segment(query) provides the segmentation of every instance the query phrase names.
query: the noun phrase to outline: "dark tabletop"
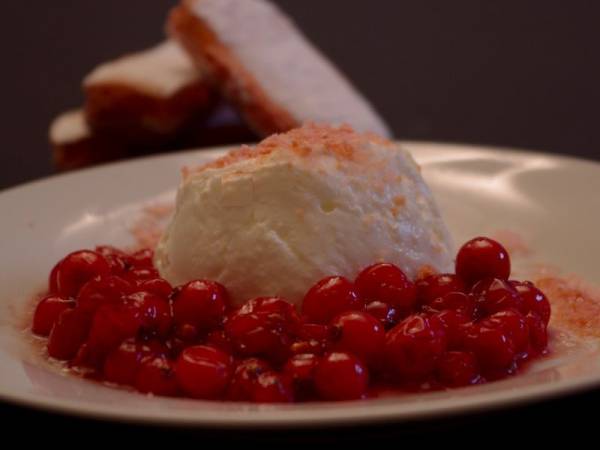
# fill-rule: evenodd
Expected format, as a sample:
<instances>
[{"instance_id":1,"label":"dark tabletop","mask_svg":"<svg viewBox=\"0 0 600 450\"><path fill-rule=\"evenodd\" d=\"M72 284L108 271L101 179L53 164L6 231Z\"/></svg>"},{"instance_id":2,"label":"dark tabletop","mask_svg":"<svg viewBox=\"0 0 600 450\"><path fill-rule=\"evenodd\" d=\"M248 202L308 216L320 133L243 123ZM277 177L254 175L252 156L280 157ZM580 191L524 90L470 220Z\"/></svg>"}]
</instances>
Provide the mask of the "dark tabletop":
<instances>
[{"instance_id":1,"label":"dark tabletop","mask_svg":"<svg viewBox=\"0 0 600 450\"><path fill-rule=\"evenodd\" d=\"M600 2L579 0L570 2L555 0L452 1L432 0L277 0L299 23L308 35L334 60L377 107L399 138L464 142L522 147L600 160L599 106L600 102L600 61L598 57ZM47 125L57 113L81 105L80 79L96 64L128 51L142 49L162 39L164 16L174 0L40 0L35 2L15 1L3 2L0 47L2 58L3 149L0 153L0 189L52 173L47 137ZM484 414L418 425L359 428L335 432L293 433L293 437L299 442L346 437L350 440L385 438L403 440L446 435L467 439L476 430L492 440L509 436L512 429L527 431L532 437L552 435L566 429L580 433L594 432L592 409L600 401L600 394L596 392L489 415ZM44 414L0 404L0 428L11 429L12 424L43 424L57 433L88 432L100 436L106 431L157 433L166 430L116 426ZM264 438L263 434L201 432L205 438ZM291 435L277 433L268 435L275 441Z\"/></svg>"}]
</instances>

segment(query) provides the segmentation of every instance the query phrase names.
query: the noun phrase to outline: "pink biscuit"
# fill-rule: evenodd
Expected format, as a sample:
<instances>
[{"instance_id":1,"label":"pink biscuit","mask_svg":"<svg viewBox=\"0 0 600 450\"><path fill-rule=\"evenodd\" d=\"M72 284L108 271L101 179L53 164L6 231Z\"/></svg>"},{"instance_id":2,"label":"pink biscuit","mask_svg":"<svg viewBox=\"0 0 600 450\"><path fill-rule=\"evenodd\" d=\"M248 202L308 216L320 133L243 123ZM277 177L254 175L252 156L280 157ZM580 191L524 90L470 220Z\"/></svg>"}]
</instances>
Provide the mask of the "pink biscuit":
<instances>
[{"instance_id":1,"label":"pink biscuit","mask_svg":"<svg viewBox=\"0 0 600 450\"><path fill-rule=\"evenodd\" d=\"M390 135L389 129L366 100L318 49L309 42L283 12L266 0L184 0L171 13L168 23L168 30L171 36L182 44L200 69L212 77L224 96L236 107L255 131L262 135L285 131L309 122L350 125L358 131L371 131L386 137Z\"/></svg>"}]
</instances>

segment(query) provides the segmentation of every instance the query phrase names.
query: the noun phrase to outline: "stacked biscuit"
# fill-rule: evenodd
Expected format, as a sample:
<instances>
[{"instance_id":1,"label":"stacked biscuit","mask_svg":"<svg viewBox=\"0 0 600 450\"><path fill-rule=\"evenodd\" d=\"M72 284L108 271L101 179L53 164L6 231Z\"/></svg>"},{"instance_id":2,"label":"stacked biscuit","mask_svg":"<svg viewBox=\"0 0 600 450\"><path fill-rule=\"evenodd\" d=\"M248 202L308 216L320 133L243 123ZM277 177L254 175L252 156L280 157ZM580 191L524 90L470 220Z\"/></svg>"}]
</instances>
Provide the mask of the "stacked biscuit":
<instances>
[{"instance_id":1,"label":"stacked biscuit","mask_svg":"<svg viewBox=\"0 0 600 450\"><path fill-rule=\"evenodd\" d=\"M184 0L171 12L167 22L168 40L148 50L128 55L97 67L84 80L85 103L82 109L68 112L55 119L49 132L57 167L67 169L138 154L189 147L245 142L294 128L306 122L337 124L346 123L361 131L370 131L389 137L387 126L369 104L341 73L307 40L285 14L267 0Z\"/></svg>"}]
</instances>

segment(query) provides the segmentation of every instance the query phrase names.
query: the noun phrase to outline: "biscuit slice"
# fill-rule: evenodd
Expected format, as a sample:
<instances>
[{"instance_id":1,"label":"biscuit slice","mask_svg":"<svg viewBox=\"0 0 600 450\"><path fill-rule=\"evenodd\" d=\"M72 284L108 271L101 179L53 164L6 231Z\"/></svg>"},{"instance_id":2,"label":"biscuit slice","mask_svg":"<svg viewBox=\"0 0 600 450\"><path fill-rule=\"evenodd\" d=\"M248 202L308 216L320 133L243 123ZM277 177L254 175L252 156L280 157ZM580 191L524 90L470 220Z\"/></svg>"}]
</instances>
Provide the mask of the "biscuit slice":
<instances>
[{"instance_id":1,"label":"biscuit slice","mask_svg":"<svg viewBox=\"0 0 600 450\"><path fill-rule=\"evenodd\" d=\"M52 148L54 165L61 170L69 170L118 158L126 152L125 143L110 137L94 135L88 126L82 110L78 109L66 112L58 116L51 124L49 131L49 138Z\"/></svg>"},{"instance_id":2,"label":"biscuit slice","mask_svg":"<svg viewBox=\"0 0 600 450\"><path fill-rule=\"evenodd\" d=\"M216 94L185 53L175 42L167 41L150 49L128 55L100 65L85 77L83 84L85 96L85 116L90 128L95 134L110 135L141 144L171 139L184 128L205 118L216 104Z\"/></svg>"},{"instance_id":3,"label":"biscuit slice","mask_svg":"<svg viewBox=\"0 0 600 450\"><path fill-rule=\"evenodd\" d=\"M248 143L257 141L257 137L239 118L234 110L227 105L220 105L206 121L192 124L167 141L148 143L141 143L113 135L91 130L86 121L83 110L72 110L59 115L51 124L49 132L50 143L53 151L53 160L56 167L60 170L69 170L104 162L161 151L170 151L210 146Z\"/></svg>"},{"instance_id":4,"label":"biscuit slice","mask_svg":"<svg viewBox=\"0 0 600 450\"><path fill-rule=\"evenodd\" d=\"M338 124L346 123L361 131L370 131L385 136L390 136L389 129L367 101L319 50L314 47L284 13L267 0L184 0L171 11L167 26L170 36L182 44L201 71L209 75L218 86L221 92L240 112L252 128L262 136L289 130L306 122Z\"/></svg>"}]
</instances>

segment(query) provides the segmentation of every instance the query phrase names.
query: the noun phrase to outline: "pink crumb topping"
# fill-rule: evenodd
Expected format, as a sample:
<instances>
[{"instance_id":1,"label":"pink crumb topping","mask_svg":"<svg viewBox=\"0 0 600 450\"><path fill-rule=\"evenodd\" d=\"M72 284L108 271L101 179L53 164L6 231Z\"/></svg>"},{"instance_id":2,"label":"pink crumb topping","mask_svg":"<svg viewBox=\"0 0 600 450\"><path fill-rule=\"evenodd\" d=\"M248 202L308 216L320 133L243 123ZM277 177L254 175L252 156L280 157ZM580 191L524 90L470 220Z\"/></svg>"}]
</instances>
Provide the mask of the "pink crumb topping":
<instances>
[{"instance_id":1,"label":"pink crumb topping","mask_svg":"<svg viewBox=\"0 0 600 450\"><path fill-rule=\"evenodd\" d=\"M362 162L356 160L356 149L367 144L373 144L385 146L392 146L392 142L373 133L356 133L348 124L337 127L326 125L319 125L310 123L287 132L270 136L254 147L244 145L238 149L230 151L227 155L205 164L194 168L187 167L182 170L184 179L190 175L211 168L222 168L243 160L256 159L267 156L276 151L290 151L301 157L308 157L313 154L316 149L325 154L331 155L341 161L351 161Z\"/></svg>"},{"instance_id":2,"label":"pink crumb topping","mask_svg":"<svg viewBox=\"0 0 600 450\"><path fill-rule=\"evenodd\" d=\"M600 289L593 287L576 276L560 276L542 273L539 277L535 279L535 283L546 295L552 304L552 325L565 329L583 337L600 337Z\"/></svg>"},{"instance_id":3,"label":"pink crumb topping","mask_svg":"<svg viewBox=\"0 0 600 450\"><path fill-rule=\"evenodd\" d=\"M174 209L174 205L171 201L166 203L155 203L147 205L141 210L141 214L136 219L129 230L136 242L136 248L155 248L165 228L165 220L170 216Z\"/></svg>"}]
</instances>

